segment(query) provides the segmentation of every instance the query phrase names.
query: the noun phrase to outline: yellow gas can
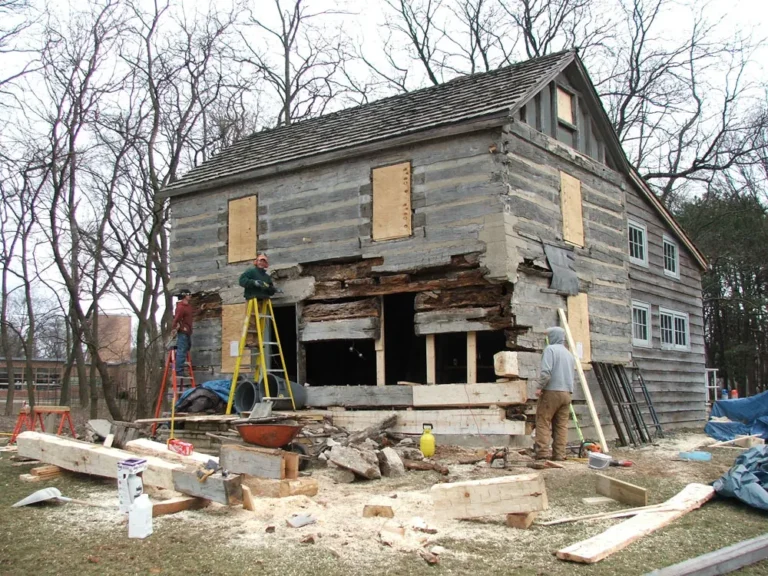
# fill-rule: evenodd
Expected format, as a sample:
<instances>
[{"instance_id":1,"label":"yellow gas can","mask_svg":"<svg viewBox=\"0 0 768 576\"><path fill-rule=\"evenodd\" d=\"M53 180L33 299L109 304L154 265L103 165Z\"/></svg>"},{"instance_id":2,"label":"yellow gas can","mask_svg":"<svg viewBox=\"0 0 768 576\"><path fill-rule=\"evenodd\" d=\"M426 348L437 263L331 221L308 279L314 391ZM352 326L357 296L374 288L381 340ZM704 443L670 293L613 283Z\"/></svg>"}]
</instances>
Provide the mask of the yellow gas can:
<instances>
[{"instance_id":1,"label":"yellow gas can","mask_svg":"<svg viewBox=\"0 0 768 576\"><path fill-rule=\"evenodd\" d=\"M423 423L423 433L420 439L420 450L424 456L428 458L434 455L435 451L435 446L436 444L434 435L432 433L433 425L429 423Z\"/></svg>"}]
</instances>

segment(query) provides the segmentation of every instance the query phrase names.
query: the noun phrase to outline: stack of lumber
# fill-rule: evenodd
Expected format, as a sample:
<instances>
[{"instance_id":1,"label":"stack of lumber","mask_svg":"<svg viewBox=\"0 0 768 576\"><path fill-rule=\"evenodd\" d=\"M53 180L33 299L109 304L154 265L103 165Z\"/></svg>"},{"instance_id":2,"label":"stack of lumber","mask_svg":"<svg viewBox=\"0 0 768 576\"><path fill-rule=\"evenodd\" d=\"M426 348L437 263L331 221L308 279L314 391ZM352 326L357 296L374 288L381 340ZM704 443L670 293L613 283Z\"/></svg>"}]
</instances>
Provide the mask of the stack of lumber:
<instances>
[{"instance_id":1,"label":"stack of lumber","mask_svg":"<svg viewBox=\"0 0 768 576\"><path fill-rule=\"evenodd\" d=\"M111 478L117 478L117 466L120 461L139 456L147 460L147 467L143 474L143 481L147 485L170 490L228 505L235 503L241 499L240 476L233 474L223 477L221 473L217 473L207 478L206 482L199 482L196 471L201 462L209 460L207 456L196 454L189 456L174 455L175 461L156 456L147 455L148 451L155 450L157 454L162 454L166 446L146 440L142 442L140 452L136 452L107 447L43 433L28 431L19 435L17 442L19 455L31 458L75 472ZM125 445L130 450L131 441Z\"/></svg>"},{"instance_id":2,"label":"stack of lumber","mask_svg":"<svg viewBox=\"0 0 768 576\"><path fill-rule=\"evenodd\" d=\"M518 364L515 352L502 352L503 358L496 363L497 374L502 376L498 382L480 383L423 385L411 383L395 386L327 386L307 388L307 405L317 409L327 409L324 413L332 419L334 425L353 431L362 430L393 413L397 415L397 422L389 431L398 434L421 434L425 423L432 424L436 435L525 435L525 421L507 419L505 407L525 405L528 399L528 382L517 376Z\"/></svg>"},{"instance_id":3,"label":"stack of lumber","mask_svg":"<svg viewBox=\"0 0 768 576\"><path fill-rule=\"evenodd\" d=\"M19 479L26 482L35 482L52 479L61 475L62 469L57 466L51 465L43 465L31 469L29 474L20 474Z\"/></svg>"}]
</instances>

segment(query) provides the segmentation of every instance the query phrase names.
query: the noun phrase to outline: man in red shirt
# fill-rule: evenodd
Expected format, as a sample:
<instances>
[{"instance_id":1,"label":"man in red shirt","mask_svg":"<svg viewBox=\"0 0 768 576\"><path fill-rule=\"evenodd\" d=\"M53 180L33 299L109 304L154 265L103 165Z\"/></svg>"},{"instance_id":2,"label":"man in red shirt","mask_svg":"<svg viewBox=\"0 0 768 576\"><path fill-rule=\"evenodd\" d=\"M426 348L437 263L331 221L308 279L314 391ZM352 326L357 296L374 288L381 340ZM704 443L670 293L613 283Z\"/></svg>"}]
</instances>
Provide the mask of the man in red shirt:
<instances>
[{"instance_id":1,"label":"man in red shirt","mask_svg":"<svg viewBox=\"0 0 768 576\"><path fill-rule=\"evenodd\" d=\"M187 356L191 347L191 337L193 329L193 319L191 302L191 291L182 288L177 295L178 299L175 311L172 328L176 333L176 361L175 366L177 377L184 376L184 369L187 364Z\"/></svg>"}]
</instances>

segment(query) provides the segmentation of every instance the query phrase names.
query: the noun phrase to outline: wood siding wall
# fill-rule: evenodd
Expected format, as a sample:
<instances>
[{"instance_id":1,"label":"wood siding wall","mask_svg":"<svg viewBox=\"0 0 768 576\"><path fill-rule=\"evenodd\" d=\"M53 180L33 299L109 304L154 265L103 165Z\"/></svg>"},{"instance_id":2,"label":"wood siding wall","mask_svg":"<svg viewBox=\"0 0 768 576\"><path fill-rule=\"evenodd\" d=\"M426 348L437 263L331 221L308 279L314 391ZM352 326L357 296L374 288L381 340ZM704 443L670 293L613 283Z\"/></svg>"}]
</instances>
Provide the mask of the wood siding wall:
<instances>
[{"instance_id":1,"label":"wood siding wall","mask_svg":"<svg viewBox=\"0 0 768 576\"><path fill-rule=\"evenodd\" d=\"M629 270L632 299L651 305L651 348L633 346L633 357L643 374L662 423L669 427L690 425L706 420L706 394L704 384L705 363L701 273L698 264L664 224L655 211L632 189L627 195L627 217L646 225L648 238L648 268L630 263ZM685 351L661 349L659 307L689 314L690 350ZM662 238L664 234L676 240L678 247L680 279L674 279L664 274Z\"/></svg>"},{"instance_id":2,"label":"wood siding wall","mask_svg":"<svg viewBox=\"0 0 768 576\"><path fill-rule=\"evenodd\" d=\"M269 254L271 268L285 294L275 300L275 306L311 299L321 286L303 272L312 263L362 259L376 275L394 275L422 269L443 268L443 274L450 277L452 263L457 255L480 254L478 264L487 278L502 282L507 278L505 240L501 200L504 187L495 175L495 160L488 148L498 142L498 130L489 130L392 150L375 155L254 181L217 190L172 199L171 271L172 287L184 285L194 292L218 293L224 305L243 301L238 279L247 264L227 264L227 208L229 200L254 194L258 196L258 249ZM412 167L412 237L375 243L371 232L372 202L371 169L409 160ZM195 324L192 353L194 364L219 370L221 363L221 314L209 313Z\"/></svg>"}]
</instances>

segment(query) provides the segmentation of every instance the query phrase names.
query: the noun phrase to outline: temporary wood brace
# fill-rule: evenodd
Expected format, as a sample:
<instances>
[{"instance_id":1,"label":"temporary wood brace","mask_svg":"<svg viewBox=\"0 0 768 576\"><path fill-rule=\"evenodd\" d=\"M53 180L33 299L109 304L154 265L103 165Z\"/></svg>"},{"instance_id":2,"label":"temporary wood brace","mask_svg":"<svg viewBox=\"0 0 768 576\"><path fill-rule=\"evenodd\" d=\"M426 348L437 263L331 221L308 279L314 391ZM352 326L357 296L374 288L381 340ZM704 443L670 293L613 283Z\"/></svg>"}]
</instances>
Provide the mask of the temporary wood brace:
<instances>
[{"instance_id":1,"label":"temporary wood brace","mask_svg":"<svg viewBox=\"0 0 768 576\"><path fill-rule=\"evenodd\" d=\"M701 506L714 496L714 490L711 486L700 484L689 484L678 494L664 503L664 508L640 513L633 518L615 525L600 534L557 551L558 559L588 564L595 563L626 547L633 542L669 524L678 518Z\"/></svg>"},{"instance_id":2,"label":"temporary wood brace","mask_svg":"<svg viewBox=\"0 0 768 576\"><path fill-rule=\"evenodd\" d=\"M472 518L503 514L517 514L545 510L548 506L546 491L543 477L537 474L521 475L455 483L435 484L430 490L436 514L443 518Z\"/></svg>"},{"instance_id":3,"label":"temporary wood brace","mask_svg":"<svg viewBox=\"0 0 768 576\"><path fill-rule=\"evenodd\" d=\"M608 453L609 449L597 414L589 387L580 361L575 352L575 344L568 324L567 317L563 309L558 309L558 314L568 342L569 348L574 357L575 362L583 393L596 431L601 448L604 453Z\"/></svg>"},{"instance_id":4,"label":"temporary wood brace","mask_svg":"<svg viewBox=\"0 0 768 576\"><path fill-rule=\"evenodd\" d=\"M646 506L648 503L647 489L600 474L596 474L596 492L601 495L608 497L628 505L635 506Z\"/></svg>"}]
</instances>

